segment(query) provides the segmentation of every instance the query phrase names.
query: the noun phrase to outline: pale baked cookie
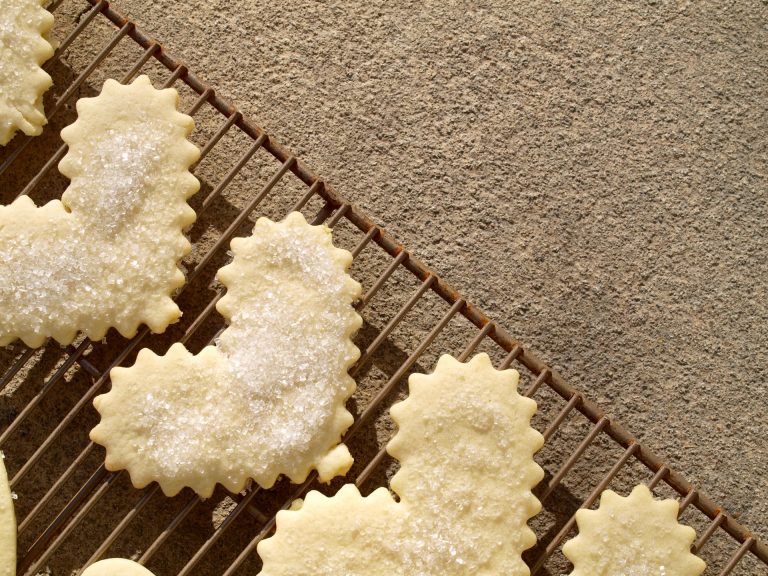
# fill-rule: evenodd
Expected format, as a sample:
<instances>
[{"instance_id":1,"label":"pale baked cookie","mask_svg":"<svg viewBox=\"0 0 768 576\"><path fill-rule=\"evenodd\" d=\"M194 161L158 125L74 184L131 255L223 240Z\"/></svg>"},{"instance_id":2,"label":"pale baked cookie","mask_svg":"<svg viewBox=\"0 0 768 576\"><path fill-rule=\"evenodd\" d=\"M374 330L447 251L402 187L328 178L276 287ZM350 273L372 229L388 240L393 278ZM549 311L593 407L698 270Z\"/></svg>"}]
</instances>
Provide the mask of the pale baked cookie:
<instances>
[{"instance_id":1,"label":"pale baked cookie","mask_svg":"<svg viewBox=\"0 0 768 576\"><path fill-rule=\"evenodd\" d=\"M0 451L0 576L14 576L16 573L16 549L17 531L15 515L12 496L2 453Z\"/></svg>"},{"instance_id":2,"label":"pale baked cookie","mask_svg":"<svg viewBox=\"0 0 768 576\"><path fill-rule=\"evenodd\" d=\"M520 554L537 540L526 522L542 508L530 490L543 478L543 470L533 461L533 455L543 444L543 437L529 425L536 408L535 402L516 393L519 374L513 370L496 371L485 353L464 364L447 355L440 358L433 375L414 374L409 378L410 397L390 409L399 430L386 449L402 463L390 486L400 498L398 503L384 487L363 498L354 485L346 485L330 499L314 490L299 507L277 513L276 535L259 543L258 551L263 561L261 576L390 576L394 574L413 576L499 576L526 576L530 573Z\"/></svg>"},{"instance_id":3,"label":"pale baked cookie","mask_svg":"<svg viewBox=\"0 0 768 576\"><path fill-rule=\"evenodd\" d=\"M45 36L52 26L54 20L53 15L44 9L45 0L0 0L0 145L5 145L10 141L17 129L21 129L25 134L32 136L41 134L42 128L47 122L43 108L43 94L52 85L52 79L40 66L53 55L53 49Z\"/></svg>"},{"instance_id":4,"label":"pale baked cookie","mask_svg":"<svg viewBox=\"0 0 768 576\"><path fill-rule=\"evenodd\" d=\"M693 528L679 524L677 520L679 506L676 500L655 500L646 485L637 485L628 497L622 497L609 489L602 493L599 508L595 510L583 509L576 512L579 535L566 543L562 548L565 555L575 566L570 576L614 576L621 574L636 576L698 576L704 571L706 564L689 550L696 536Z\"/></svg>"},{"instance_id":5,"label":"pale baked cookie","mask_svg":"<svg viewBox=\"0 0 768 576\"><path fill-rule=\"evenodd\" d=\"M81 576L154 576L153 573L141 565L133 561L119 558L112 558L99 561L91 565L82 572Z\"/></svg>"},{"instance_id":6,"label":"pale baked cookie","mask_svg":"<svg viewBox=\"0 0 768 576\"><path fill-rule=\"evenodd\" d=\"M251 237L232 239L233 263L219 270L218 277L228 290L216 307L229 323L215 347L210 345L194 356L181 344L174 344L163 357L145 349L139 352L134 367L111 370L112 391L93 400L102 422L91 431L91 439L107 448L106 465L109 470L127 469L136 488L157 480L166 495L174 495L187 485L204 497L210 496L217 481L234 493L243 489L249 479L269 488L281 473L301 483L315 467L322 481L347 472L353 460L339 438L353 421L344 404L356 387L347 370L360 355L350 338L363 322L352 306L362 288L345 272L353 260L350 252L333 247L329 227L309 225L300 213L292 213L280 224L261 217L256 223Z\"/></svg>"},{"instance_id":7,"label":"pale baked cookie","mask_svg":"<svg viewBox=\"0 0 768 576\"><path fill-rule=\"evenodd\" d=\"M170 295L185 282L177 263L191 248L182 231L194 221L195 213L185 202L200 186L188 167L199 158L199 150L186 139L193 128L193 119L176 111L178 95L174 89L155 90L145 75L126 86L107 79L100 96L77 101L78 120L60 133L70 149L59 165L60 172L72 180L62 197L38 208L29 197L22 196L8 206L0 206L0 346L21 338L28 346L38 347L50 336L62 344L69 344L80 330L93 340L101 339L112 325L127 337L133 336L142 322L159 333L182 314Z\"/></svg>"}]
</instances>

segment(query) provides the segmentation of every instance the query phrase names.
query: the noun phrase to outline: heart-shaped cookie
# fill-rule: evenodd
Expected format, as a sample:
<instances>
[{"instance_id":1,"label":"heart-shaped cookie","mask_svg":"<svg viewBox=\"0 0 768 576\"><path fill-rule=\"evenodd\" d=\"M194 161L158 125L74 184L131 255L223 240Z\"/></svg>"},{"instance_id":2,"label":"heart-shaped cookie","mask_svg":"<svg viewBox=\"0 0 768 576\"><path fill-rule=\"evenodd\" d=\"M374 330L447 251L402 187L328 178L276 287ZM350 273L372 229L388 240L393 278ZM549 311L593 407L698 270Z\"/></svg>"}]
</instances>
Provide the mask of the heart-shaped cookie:
<instances>
[{"instance_id":1,"label":"heart-shaped cookie","mask_svg":"<svg viewBox=\"0 0 768 576\"><path fill-rule=\"evenodd\" d=\"M11 140L18 128L28 135L33 136L41 134L42 128L47 122L43 107L43 94L52 84L52 79L40 66L54 54L53 46L44 38L54 23L54 16L41 6L47 4L46 0L4 0L0 6L0 30L2 34L0 41L0 145L5 145Z\"/></svg>"},{"instance_id":2,"label":"heart-shaped cookie","mask_svg":"<svg viewBox=\"0 0 768 576\"><path fill-rule=\"evenodd\" d=\"M278 512L275 535L259 543L258 551L263 561L262 576L379 576L403 575L480 576L527 576L529 572L520 555L537 540L526 522L542 508L530 490L543 478L543 470L533 461L533 454L543 445L543 437L529 425L537 403L516 393L519 374L513 370L495 371L487 355L481 354L464 364L447 355L440 358L433 375L413 374L409 380L410 397L390 409L399 430L386 449L402 463L391 483L399 502L384 487L363 498L354 485L347 485L331 498L311 491L299 508Z\"/></svg>"},{"instance_id":3,"label":"heart-shaped cookie","mask_svg":"<svg viewBox=\"0 0 768 576\"><path fill-rule=\"evenodd\" d=\"M646 485L637 485L627 497L622 497L610 490L604 491L601 496L599 508L595 510L583 509L575 512L579 535L563 545L563 553L575 566L570 576L614 576L618 574L664 576L699 576L706 568L705 562L690 551L695 538L695 532L693 528L679 524L677 520L679 508L678 502L672 499L656 500Z\"/></svg>"},{"instance_id":4,"label":"heart-shaped cookie","mask_svg":"<svg viewBox=\"0 0 768 576\"><path fill-rule=\"evenodd\" d=\"M81 574L81 576L154 576L152 572L135 562L130 560L118 558L112 558L99 561L86 568Z\"/></svg>"},{"instance_id":5,"label":"heart-shaped cookie","mask_svg":"<svg viewBox=\"0 0 768 576\"><path fill-rule=\"evenodd\" d=\"M0 207L0 346L21 338L30 348L42 345L49 336L66 345L82 330L91 339L100 340L112 325L129 338L143 322L155 332L161 332L181 314L170 296L185 280L177 264L191 246L181 231L195 220L195 213L185 202L200 186L188 169L199 157L199 150L186 139L193 127L192 118L176 111L178 95L174 89L155 90L145 75L126 86L107 79L100 96L77 101L78 120L60 133L69 148L58 169L72 181L60 200L54 200L38 208L28 196L21 196L10 205Z\"/></svg>"},{"instance_id":6,"label":"heart-shaped cookie","mask_svg":"<svg viewBox=\"0 0 768 576\"><path fill-rule=\"evenodd\" d=\"M218 277L228 290L216 307L230 324L215 346L208 346L194 356L181 344L174 344L163 357L145 349L139 352L134 367L112 369L112 391L93 400L102 420L91 432L91 439L107 448L106 465L109 470L127 469L136 488L156 480L168 496L188 485L202 496L209 497L218 481L233 493L242 490L249 478L269 488L281 473L301 483L315 467L322 481L347 472L353 460L339 438L353 421L344 404L356 387L347 370L360 355L350 338L363 322L351 304L360 295L360 285L345 272L352 261L350 252L333 247L329 227L309 225L300 213L292 213L280 224L261 217L256 223L251 237L232 240L233 263L219 270Z\"/></svg>"}]
</instances>

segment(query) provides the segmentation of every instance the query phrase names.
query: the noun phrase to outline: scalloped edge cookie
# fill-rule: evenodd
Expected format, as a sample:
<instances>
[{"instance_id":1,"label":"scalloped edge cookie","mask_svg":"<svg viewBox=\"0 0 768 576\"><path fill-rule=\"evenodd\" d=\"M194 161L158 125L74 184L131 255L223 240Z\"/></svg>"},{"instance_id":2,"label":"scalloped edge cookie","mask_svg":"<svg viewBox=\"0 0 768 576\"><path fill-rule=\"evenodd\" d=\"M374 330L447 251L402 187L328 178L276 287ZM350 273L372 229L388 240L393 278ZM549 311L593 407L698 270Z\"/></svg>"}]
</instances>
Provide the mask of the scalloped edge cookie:
<instances>
[{"instance_id":1,"label":"scalloped edge cookie","mask_svg":"<svg viewBox=\"0 0 768 576\"><path fill-rule=\"evenodd\" d=\"M46 0L3 0L3 12L0 17L0 77L10 79L11 82L0 85L0 145L6 145L19 129L29 136L36 136L42 133L42 128L47 122L43 107L43 94L52 86L52 77L40 67L55 53L46 36L55 21L53 15L43 8ZM10 34L12 38L2 38L6 34Z\"/></svg>"},{"instance_id":2,"label":"scalloped edge cookie","mask_svg":"<svg viewBox=\"0 0 768 576\"><path fill-rule=\"evenodd\" d=\"M352 306L362 287L346 273L353 259L349 252L333 246L330 229L326 225L312 226L296 211L278 223L260 217L250 237L232 239L231 246L235 258L216 275L228 290L216 306L229 325L214 346L207 346L195 356L181 344L173 344L163 357L145 349L140 351L133 367L112 369L112 391L93 400L102 420L90 433L93 441L106 447L106 465L109 470L127 469L137 489L155 480L169 497L189 486L204 498L211 495L217 482L232 492L240 492L251 478L268 489L282 473L296 483L305 480L311 469L316 468L322 481L347 472L353 460L340 438L353 421L344 404L357 387L347 371L360 355L351 338L363 321Z\"/></svg>"},{"instance_id":3,"label":"scalloped edge cookie","mask_svg":"<svg viewBox=\"0 0 768 576\"><path fill-rule=\"evenodd\" d=\"M130 560L119 558L111 558L98 561L86 568L81 574L81 576L154 576L153 573L139 563Z\"/></svg>"},{"instance_id":4,"label":"scalloped edge cookie","mask_svg":"<svg viewBox=\"0 0 768 576\"><path fill-rule=\"evenodd\" d=\"M185 201L199 189L199 182L188 169L200 157L198 148L186 139L195 125L192 118L177 111L178 93L173 89L156 90L147 76L141 76L127 86L107 79L99 96L77 101L78 119L60 133L69 148L58 168L71 181L61 198L39 207L28 197L22 196L9 205L0 207L0 346L20 338L29 347L40 347L50 336L66 346L81 332L94 341L103 338L109 327L115 327L124 337L132 337L143 322L154 332L161 332L182 313L170 296L186 281L178 263L191 247L182 230L194 222L196 214Z\"/></svg>"},{"instance_id":5,"label":"scalloped edge cookie","mask_svg":"<svg viewBox=\"0 0 768 576\"><path fill-rule=\"evenodd\" d=\"M537 403L516 393L519 375L515 370L496 371L487 355L481 353L465 364L448 355L441 356L433 374L412 374L409 379L409 397L391 408L391 415L400 428L386 448L402 464L390 483L399 500L383 487L363 498L355 485L346 485L332 498L311 490L305 500L277 514L275 535L258 543L258 551L263 561L261 576L389 576L393 574L457 576L471 574L478 576L527 576L529 571L520 554L535 544L537 538L526 522L542 508L532 489L544 475L532 456L544 444L542 435L529 426Z\"/></svg>"},{"instance_id":6,"label":"scalloped edge cookie","mask_svg":"<svg viewBox=\"0 0 768 576\"><path fill-rule=\"evenodd\" d=\"M677 519L679 507L678 502L672 499L656 500L646 485L636 485L628 497L623 497L608 489L602 493L597 510L582 509L575 512L579 535L564 544L562 552L575 566L570 576L614 576L621 574L656 576L699 576L706 568L704 561L689 551L695 539L695 532L693 528L679 524Z\"/></svg>"}]
</instances>

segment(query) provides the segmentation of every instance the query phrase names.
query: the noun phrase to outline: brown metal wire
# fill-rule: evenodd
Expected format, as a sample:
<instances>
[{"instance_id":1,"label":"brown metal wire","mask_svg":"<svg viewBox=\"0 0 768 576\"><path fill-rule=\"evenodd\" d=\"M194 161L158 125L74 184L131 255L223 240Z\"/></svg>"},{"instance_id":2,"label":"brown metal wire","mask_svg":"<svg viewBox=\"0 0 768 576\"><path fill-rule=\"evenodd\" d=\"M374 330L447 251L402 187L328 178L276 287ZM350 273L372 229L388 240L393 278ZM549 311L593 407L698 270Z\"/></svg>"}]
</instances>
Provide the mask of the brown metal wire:
<instances>
[{"instance_id":1,"label":"brown metal wire","mask_svg":"<svg viewBox=\"0 0 768 576\"><path fill-rule=\"evenodd\" d=\"M692 552L696 553L701 550L706 543L720 526L726 519L725 515L721 511L710 523L705 530L704 530L691 548Z\"/></svg>"},{"instance_id":2,"label":"brown metal wire","mask_svg":"<svg viewBox=\"0 0 768 576\"><path fill-rule=\"evenodd\" d=\"M727 560L720 574L731 574L748 552L768 566L768 548L732 517L644 446L584 395L570 387L563 378L479 310L354 205L349 203L271 136L250 121L161 46L103 0L85 0L87 8L76 27L61 43L46 67L50 68L92 24L107 20L117 30L48 111L49 118L57 114L117 46L128 38L142 50L120 81L129 83L153 57L171 73L162 85L167 88L181 81L198 96L187 112L192 115L207 107L221 114L224 120L201 148L200 164L226 136L236 131L251 139L247 149L212 189L198 209L199 216L219 198L259 150L265 150L280 163L278 170L256 193L188 273L188 287L225 250L229 242L289 172L308 188L291 209L303 210L315 199L322 203L312 222L334 226L346 220L361 236L351 251L356 260L371 243L377 246L392 259L374 279L356 304L361 313L401 268L416 277L417 287L377 332L349 373L357 377L376 357L381 348L431 292L446 302L449 308L433 322L427 332L362 409L343 439L350 442L370 421L450 323L462 316L477 329L458 357L463 360L488 343L505 351L498 368L516 366L533 374L533 381L523 393L531 398L546 389L562 402L542 433L547 444L557 443L559 429L578 415L592 425L538 493L544 506L598 438L607 437L622 449L621 455L581 502L580 508L594 505L600 494L631 461L639 462L653 475L647 483L653 490L663 482L681 495L680 513L693 506L710 520L691 549L699 553L719 530L735 540L737 548ZM72 367L78 364L94 381L10 480L13 487L41 464L43 456L108 384L110 369L124 364L148 338L149 330L144 328L109 360L105 369L98 368L87 357L103 345L86 340L66 349L55 371L0 434L0 447L11 438ZM26 551L20 551L19 574L33 574L42 569L124 474L109 472L100 464L43 528ZM237 502L220 524L189 557L179 575L194 574L206 556L226 536L246 509L259 528L228 566L220 566L226 576L234 574L274 528L274 514L263 514L258 500L264 491L254 487L233 497ZM83 468L97 448L89 441L19 523L19 535L26 535ZM159 497L157 484L137 492L135 501L104 538L96 544L85 565L102 558L125 533L130 524L144 519L142 513ZM180 507L139 557L139 563L147 564L163 547L202 501L195 495ZM530 560L533 575L541 570L576 524L572 513L542 545L538 555ZM188 342L208 322L223 291L219 290L190 322L179 340ZM1 391L36 357L35 350L19 347L17 355L0 378ZM29 194L66 153L66 145L61 145L20 192ZM359 487L366 483L388 457L383 447L363 467L354 480ZM0 166L0 176L22 155L32 139L20 136L21 140ZM281 503L281 510L317 484L314 472ZM53 10L65 0L55 0Z\"/></svg>"},{"instance_id":3,"label":"brown metal wire","mask_svg":"<svg viewBox=\"0 0 768 576\"><path fill-rule=\"evenodd\" d=\"M108 549L123 532L131 521L138 516L141 511L151 499L159 490L159 485L155 484L150 488L145 490L139 499L128 513L113 530L108 537L103 540L97 549L83 566L84 568L101 559Z\"/></svg>"},{"instance_id":4,"label":"brown metal wire","mask_svg":"<svg viewBox=\"0 0 768 576\"><path fill-rule=\"evenodd\" d=\"M608 418L604 417L594 425L575 450L571 454L567 460L553 476L549 482L545 490L540 496L541 503L545 503L547 499L554 491L568 472L569 472L597 437L610 422Z\"/></svg>"},{"instance_id":5,"label":"brown metal wire","mask_svg":"<svg viewBox=\"0 0 768 576\"><path fill-rule=\"evenodd\" d=\"M0 448L5 444L7 440L19 427L29 415L40 403L47 393L59 382L70 367L74 365L77 360L82 354L88 346L88 341L83 341L77 348L74 353L69 355L64 362L56 371L50 379L45 383L41 389L25 406L17 416L0 436ZM12 488L17 483L20 478L21 474L18 474L12 478L10 483Z\"/></svg>"}]
</instances>

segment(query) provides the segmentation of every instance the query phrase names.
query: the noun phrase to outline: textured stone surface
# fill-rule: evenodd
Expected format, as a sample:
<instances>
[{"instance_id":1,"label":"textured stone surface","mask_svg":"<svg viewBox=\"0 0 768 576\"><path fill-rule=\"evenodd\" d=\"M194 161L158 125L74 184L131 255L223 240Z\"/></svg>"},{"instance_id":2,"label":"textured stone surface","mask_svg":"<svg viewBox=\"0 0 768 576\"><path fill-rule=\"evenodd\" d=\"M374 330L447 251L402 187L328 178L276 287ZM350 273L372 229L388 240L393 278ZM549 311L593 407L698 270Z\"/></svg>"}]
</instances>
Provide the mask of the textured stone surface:
<instances>
[{"instance_id":1,"label":"textured stone surface","mask_svg":"<svg viewBox=\"0 0 768 576\"><path fill-rule=\"evenodd\" d=\"M561 370L571 384L587 391L630 428L757 531L768 537L768 418L768 187L766 25L768 9L763 2L694 4L666 2L595 6L585 3L428 2L349 3L213 1L174 11L170 2L123 0L118 6L264 126L489 313Z\"/></svg>"}]
</instances>

